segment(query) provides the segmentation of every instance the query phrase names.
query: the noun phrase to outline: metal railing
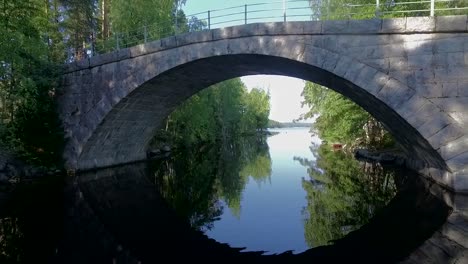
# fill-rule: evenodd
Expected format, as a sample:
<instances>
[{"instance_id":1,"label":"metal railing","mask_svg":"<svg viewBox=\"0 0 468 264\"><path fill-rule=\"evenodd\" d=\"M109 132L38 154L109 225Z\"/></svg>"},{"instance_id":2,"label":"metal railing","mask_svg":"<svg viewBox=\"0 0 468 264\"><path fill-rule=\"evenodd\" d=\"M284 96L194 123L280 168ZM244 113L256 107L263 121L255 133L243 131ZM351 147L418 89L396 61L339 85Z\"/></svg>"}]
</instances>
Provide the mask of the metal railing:
<instances>
[{"instance_id":1,"label":"metal railing","mask_svg":"<svg viewBox=\"0 0 468 264\"><path fill-rule=\"evenodd\" d=\"M91 38L91 42L88 46L87 52L89 56L110 52L144 43L187 32L191 32L259 22L277 22L322 20L355 19L385 18L392 17L449 15L468 14L468 0L371 0L376 2L369 5L369 0L351 0L347 3L338 3L334 0L284 0L236 6L220 9L216 9L189 15L185 15L186 23L177 23L181 18L176 18L170 21L164 21L157 24L149 25L126 32L114 32L110 37L103 40L97 39L95 33Z\"/></svg>"}]
</instances>

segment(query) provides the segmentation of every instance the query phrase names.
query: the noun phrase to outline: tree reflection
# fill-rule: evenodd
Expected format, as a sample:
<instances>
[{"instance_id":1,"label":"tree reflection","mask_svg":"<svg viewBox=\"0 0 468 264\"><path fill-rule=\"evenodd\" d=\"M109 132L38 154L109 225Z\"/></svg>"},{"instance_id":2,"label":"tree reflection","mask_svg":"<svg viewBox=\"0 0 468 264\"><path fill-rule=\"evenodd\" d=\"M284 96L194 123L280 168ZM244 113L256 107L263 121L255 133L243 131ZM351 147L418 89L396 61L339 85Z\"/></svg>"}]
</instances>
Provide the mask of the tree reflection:
<instances>
[{"instance_id":1,"label":"tree reflection","mask_svg":"<svg viewBox=\"0 0 468 264\"><path fill-rule=\"evenodd\" d=\"M222 199L235 216L240 217L242 194L244 189L250 178L260 184L268 181L271 174L271 159L265 137L245 137L236 138L226 142L221 142L212 146L204 146L198 149L186 149L177 153L165 160L155 161L152 166L155 184L163 196L181 218L188 219L193 227L202 231L212 229L214 221L218 220L223 211Z\"/></svg>"},{"instance_id":2,"label":"tree reflection","mask_svg":"<svg viewBox=\"0 0 468 264\"><path fill-rule=\"evenodd\" d=\"M384 207L396 193L396 189L394 181L394 173L383 169L380 165L355 161L353 157L340 151L334 151L326 144L319 147L312 145L311 150L317 158L316 162L297 157L293 159L308 168L309 179L302 179L302 185L307 194L307 207L303 209L305 237L309 247L314 247L326 244L341 237L365 224L375 215L376 211Z\"/></svg>"}]
</instances>

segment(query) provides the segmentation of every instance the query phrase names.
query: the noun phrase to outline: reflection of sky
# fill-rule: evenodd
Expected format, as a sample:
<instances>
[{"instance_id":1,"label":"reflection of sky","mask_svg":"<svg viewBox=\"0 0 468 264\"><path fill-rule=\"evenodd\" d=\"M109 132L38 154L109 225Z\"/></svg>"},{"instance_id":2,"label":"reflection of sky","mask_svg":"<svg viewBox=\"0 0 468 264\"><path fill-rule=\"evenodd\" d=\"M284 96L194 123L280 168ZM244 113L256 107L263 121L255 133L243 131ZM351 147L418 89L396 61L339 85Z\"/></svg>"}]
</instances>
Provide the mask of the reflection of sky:
<instances>
[{"instance_id":1,"label":"reflection of sky","mask_svg":"<svg viewBox=\"0 0 468 264\"><path fill-rule=\"evenodd\" d=\"M315 159L309 149L311 140L320 142L318 138L311 138L307 127L278 130L282 133L268 138L272 167L271 183L264 183L259 185L251 179L244 190L242 197L240 218L237 219L226 206L220 221L215 222L213 230L206 232L209 236L221 242L225 242L235 247L247 247L247 250L264 250L270 253L279 253L289 250L293 250L297 253L306 250L307 246L304 237L303 219L301 212L306 205L306 193L303 189L301 183L302 177L307 177L306 167L293 160L294 156L304 157L311 160Z\"/></svg>"}]
</instances>

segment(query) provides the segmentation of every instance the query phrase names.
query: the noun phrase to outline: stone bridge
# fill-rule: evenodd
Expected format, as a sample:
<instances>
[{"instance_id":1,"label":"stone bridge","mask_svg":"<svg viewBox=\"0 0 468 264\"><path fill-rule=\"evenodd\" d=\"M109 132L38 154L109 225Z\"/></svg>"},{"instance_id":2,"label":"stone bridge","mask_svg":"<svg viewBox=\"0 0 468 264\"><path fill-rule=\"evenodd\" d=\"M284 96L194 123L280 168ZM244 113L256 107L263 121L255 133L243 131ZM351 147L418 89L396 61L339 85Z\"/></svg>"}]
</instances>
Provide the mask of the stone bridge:
<instances>
[{"instance_id":1,"label":"stone bridge","mask_svg":"<svg viewBox=\"0 0 468 264\"><path fill-rule=\"evenodd\" d=\"M120 164L145 159L147 146L156 130L161 127L164 119L183 101L208 86L230 78L256 74L272 74L296 77L326 86L346 96L361 106L386 126L413 160L409 165L423 174L456 191L468 191L468 32L467 15L443 17L423 17L350 21L330 21L261 23L183 34L94 57L68 65L63 80L63 88L59 93L59 109L67 140L64 156L69 168L83 170Z\"/></svg>"}]
</instances>

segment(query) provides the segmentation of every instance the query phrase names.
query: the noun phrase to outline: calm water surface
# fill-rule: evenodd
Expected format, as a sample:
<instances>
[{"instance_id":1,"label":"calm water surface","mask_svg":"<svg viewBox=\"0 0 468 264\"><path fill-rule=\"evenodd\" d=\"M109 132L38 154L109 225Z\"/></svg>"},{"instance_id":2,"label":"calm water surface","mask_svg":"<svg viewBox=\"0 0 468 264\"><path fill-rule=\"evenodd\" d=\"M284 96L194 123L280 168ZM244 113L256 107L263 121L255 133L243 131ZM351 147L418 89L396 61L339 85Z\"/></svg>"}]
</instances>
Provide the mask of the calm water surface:
<instances>
[{"instance_id":1,"label":"calm water surface","mask_svg":"<svg viewBox=\"0 0 468 264\"><path fill-rule=\"evenodd\" d=\"M302 180L308 177L307 168L293 159L297 156L314 160L316 159L309 149L311 142L318 144L321 140L308 134L308 128L272 129L271 131L280 133L267 138L266 142L268 146L271 163L271 174L260 182L250 175L241 194L240 210L236 213L231 210L224 210L220 220L215 222L212 229L207 231L208 236L236 247L246 247L246 250L263 250L269 253L280 253L290 249L300 253L308 248L304 234L304 217L302 212L307 204L306 198L307 194L302 185ZM224 201L223 202L224 207L229 207Z\"/></svg>"},{"instance_id":2,"label":"calm water surface","mask_svg":"<svg viewBox=\"0 0 468 264\"><path fill-rule=\"evenodd\" d=\"M350 155L332 151L328 145L321 145L321 139L310 134L308 128L273 129L274 136L237 139L201 152L177 154L165 163L156 162L155 180L165 198L181 216L192 220L192 226L203 231L210 237L236 248L245 247L245 251L264 251L268 254L290 251L298 253L313 247L327 244L364 224L372 217L376 209L384 207L396 193L394 179L395 173L374 164L360 163Z\"/></svg>"},{"instance_id":3,"label":"calm water surface","mask_svg":"<svg viewBox=\"0 0 468 264\"><path fill-rule=\"evenodd\" d=\"M356 263L391 263L404 258L430 237L444 222L451 211L449 207L429 191L430 184L407 171L399 169L385 169L375 164L358 162L352 156L341 151L334 151L316 137L311 136L306 128L277 129L275 135L231 139L217 145L208 145L188 149L158 160L85 173L73 178L44 178L36 182L22 184L0 208L0 263L157 263L168 259L176 263L189 259L196 261L219 263L229 261L264 263L310 263L342 263L343 258ZM295 254L271 255L291 251Z\"/></svg>"}]
</instances>

